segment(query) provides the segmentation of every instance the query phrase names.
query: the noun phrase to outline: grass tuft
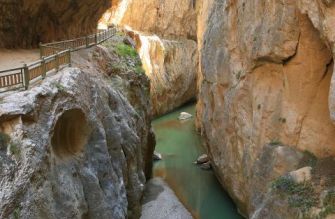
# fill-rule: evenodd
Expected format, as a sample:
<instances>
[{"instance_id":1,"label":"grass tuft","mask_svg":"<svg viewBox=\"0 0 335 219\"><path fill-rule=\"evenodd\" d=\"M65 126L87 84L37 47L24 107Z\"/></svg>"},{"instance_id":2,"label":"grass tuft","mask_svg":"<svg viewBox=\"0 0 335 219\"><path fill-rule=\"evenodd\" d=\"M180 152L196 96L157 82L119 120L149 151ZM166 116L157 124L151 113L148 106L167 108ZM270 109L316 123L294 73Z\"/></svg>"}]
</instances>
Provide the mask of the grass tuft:
<instances>
[{"instance_id":1,"label":"grass tuft","mask_svg":"<svg viewBox=\"0 0 335 219\"><path fill-rule=\"evenodd\" d=\"M120 56L125 57L136 58L138 55L136 50L130 46L123 43L120 43L116 45L116 53Z\"/></svg>"},{"instance_id":2,"label":"grass tuft","mask_svg":"<svg viewBox=\"0 0 335 219\"><path fill-rule=\"evenodd\" d=\"M8 144L10 141L10 136L2 132L0 132L0 150L6 148Z\"/></svg>"},{"instance_id":3,"label":"grass tuft","mask_svg":"<svg viewBox=\"0 0 335 219\"><path fill-rule=\"evenodd\" d=\"M135 68L135 72L140 75L145 74L145 72L143 68L141 67L143 66L137 65Z\"/></svg>"},{"instance_id":4,"label":"grass tuft","mask_svg":"<svg viewBox=\"0 0 335 219\"><path fill-rule=\"evenodd\" d=\"M335 214L335 190L333 190L328 192L323 201L323 205L324 207L320 213L319 216L319 218L325 218L329 215L331 214Z\"/></svg>"},{"instance_id":5,"label":"grass tuft","mask_svg":"<svg viewBox=\"0 0 335 219\"><path fill-rule=\"evenodd\" d=\"M279 140L277 139L274 139L270 141L272 142L268 143L273 146L282 145L284 144Z\"/></svg>"},{"instance_id":6,"label":"grass tuft","mask_svg":"<svg viewBox=\"0 0 335 219\"><path fill-rule=\"evenodd\" d=\"M288 195L288 202L290 206L290 207L299 209L304 214L305 214L313 207L317 206L318 204L318 199L313 187L311 183L309 182L297 183L293 181L292 177L288 176L282 176L273 182L272 187L274 189L280 192L284 193Z\"/></svg>"},{"instance_id":7,"label":"grass tuft","mask_svg":"<svg viewBox=\"0 0 335 219\"><path fill-rule=\"evenodd\" d=\"M9 150L12 155L15 155L13 156L17 159L19 159L21 155L21 149L19 144L15 142L10 142L9 146Z\"/></svg>"}]
</instances>

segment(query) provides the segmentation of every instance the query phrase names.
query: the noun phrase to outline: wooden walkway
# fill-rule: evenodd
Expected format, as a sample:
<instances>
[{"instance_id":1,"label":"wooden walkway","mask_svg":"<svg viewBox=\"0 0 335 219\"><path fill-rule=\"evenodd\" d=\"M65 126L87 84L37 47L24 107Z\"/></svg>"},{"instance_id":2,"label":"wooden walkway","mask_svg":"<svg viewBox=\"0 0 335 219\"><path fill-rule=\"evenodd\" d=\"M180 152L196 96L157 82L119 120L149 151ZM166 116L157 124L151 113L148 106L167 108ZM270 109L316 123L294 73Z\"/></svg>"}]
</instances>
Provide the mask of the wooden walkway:
<instances>
[{"instance_id":1,"label":"wooden walkway","mask_svg":"<svg viewBox=\"0 0 335 219\"><path fill-rule=\"evenodd\" d=\"M49 72L54 71L58 71L63 67L67 66L71 66L71 52L90 47L99 44L112 37L116 32L116 28L109 28L108 30L99 32L98 33L74 39L44 44L40 44L39 54L39 58L37 61L27 64L23 64L21 67L5 69L6 70L0 70L0 92L5 92L10 90L25 87L23 88L28 89L31 81L40 80L45 78Z\"/></svg>"},{"instance_id":2,"label":"wooden walkway","mask_svg":"<svg viewBox=\"0 0 335 219\"><path fill-rule=\"evenodd\" d=\"M16 66L23 66L25 62L26 63L29 63L39 59L40 58L40 54L39 49L0 49L0 71L12 68Z\"/></svg>"}]
</instances>

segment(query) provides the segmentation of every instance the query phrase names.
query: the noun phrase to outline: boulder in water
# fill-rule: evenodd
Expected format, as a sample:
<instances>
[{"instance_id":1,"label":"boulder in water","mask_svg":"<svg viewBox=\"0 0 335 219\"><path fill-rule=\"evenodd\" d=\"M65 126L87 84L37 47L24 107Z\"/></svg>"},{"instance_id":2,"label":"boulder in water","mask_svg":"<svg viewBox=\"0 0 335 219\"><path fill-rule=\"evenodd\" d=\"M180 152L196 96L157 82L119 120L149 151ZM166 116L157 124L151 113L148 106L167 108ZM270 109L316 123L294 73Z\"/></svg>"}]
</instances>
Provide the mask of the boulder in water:
<instances>
[{"instance_id":1,"label":"boulder in water","mask_svg":"<svg viewBox=\"0 0 335 219\"><path fill-rule=\"evenodd\" d=\"M178 118L180 120L186 120L192 118L192 115L186 112L182 112Z\"/></svg>"},{"instance_id":2,"label":"boulder in water","mask_svg":"<svg viewBox=\"0 0 335 219\"><path fill-rule=\"evenodd\" d=\"M163 160L162 159L162 155L159 153L155 151L154 150L153 159L155 161Z\"/></svg>"},{"instance_id":3,"label":"boulder in water","mask_svg":"<svg viewBox=\"0 0 335 219\"><path fill-rule=\"evenodd\" d=\"M197 158L196 163L197 164L203 164L208 162L209 160L209 158L207 154L203 154Z\"/></svg>"}]
</instances>

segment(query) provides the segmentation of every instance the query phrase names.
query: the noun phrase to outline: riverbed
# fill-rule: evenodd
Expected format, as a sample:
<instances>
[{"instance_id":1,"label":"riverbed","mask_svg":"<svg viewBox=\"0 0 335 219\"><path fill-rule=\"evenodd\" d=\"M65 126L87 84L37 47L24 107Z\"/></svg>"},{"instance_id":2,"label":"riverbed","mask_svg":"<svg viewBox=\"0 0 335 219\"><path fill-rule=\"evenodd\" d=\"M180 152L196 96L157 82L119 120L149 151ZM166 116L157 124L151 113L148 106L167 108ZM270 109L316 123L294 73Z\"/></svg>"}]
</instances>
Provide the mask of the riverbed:
<instances>
[{"instance_id":1,"label":"riverbed","mask_svg":"<svg viewBox=\"0 0 335 219\"><path fill-rule=\"evenodd\" d=\"M183 107L173 112L159 118L152 123L155 131L157 144L155 149L163 155L163 160L159 161L154 164L154 176L162 177L174 191L180 200L196 219L240 219L244 218L238 214L236 207L226 192L222 188L212 171L207 171L201 169L193 163L199 155L203 154L204 150L201 145L201 141L200 137L195 130L194 120L195 110L195 105L191 104ZM177 118L181 112L187 112L193 115L193 118L186 121L179 121Z\"/></svg>"}]
</instances>

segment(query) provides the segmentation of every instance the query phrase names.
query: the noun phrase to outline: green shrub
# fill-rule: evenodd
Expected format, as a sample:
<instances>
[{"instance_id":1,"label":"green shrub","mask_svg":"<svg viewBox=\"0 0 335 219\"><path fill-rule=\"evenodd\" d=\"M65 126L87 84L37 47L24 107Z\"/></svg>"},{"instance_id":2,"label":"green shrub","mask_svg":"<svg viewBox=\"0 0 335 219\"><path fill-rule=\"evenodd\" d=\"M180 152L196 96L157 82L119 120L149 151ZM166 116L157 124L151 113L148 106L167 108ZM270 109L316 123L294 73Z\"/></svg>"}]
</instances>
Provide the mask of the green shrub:
<instances>
[{"instance_id":1,"label":"green shrub","mask_svg":"<svg viewBox=\"0 0 335 219\"><path fill-rule=\"evenodd\" d=\"M10 136L2 132L0 132L0 149L2 149L6 148L8 144L10 141Z\"/></svg>"},{"instance_id":2,"label":"green shrub","mask_svg":"<svg viewBox=\"0 0 335 219\"><path fill-rule=\"evenodd\" d=\"M11 154L15 156L17 158L19 158L21 153L21 150L19 144L14 142L11 142L9 146L9 150Z\"/></svg>"},{"instance_id":3,"label":"green shrub","mask_svg":"<svg viewBox=\"0 0 335 219\"><path fill-rule=\"evenodd\" d=\"M123 43L120 43L116 45L116 53L120 56L125 57L136 58L137 56L137 51L133 48L130 46Z\"/></svg>"},{"instance_id":4,"label":"green shrub","mask_svg":"<svg viewBox=\"0 0 335 219\"><path fill-rule=\"evenodd\" d=\"M274 189L280 192L284 193L288 195L288 202L290 206L291 207L300 209L303 213L307 213L313 206L317 206L318 204L318 199L313 187L311 183L309 182L297 183L293 181L292 177L288 176L282 176L273 182L272 187Z\"/></svg>"},{"instance_id":5,"label":"green shrub","mask_svg":"<svg viewBox=\"0 0 335 219\"><path fill-rule=\"evenodd\" d=\"M329 192L328 193L325 197L323 201L323 205L324 207L320 213L319 216L319 218L325 218L330 214L335 214L335 190Z\"/></svg>"},{"instance_id":6,"label":"green shrub","mask_svg":"<svg viewBox=\"0 0 335 219\"><path fill-rule=\"evenodd\" d=\"M137 65L135 68L135 72L138 74L145 74L145 72L143 68L142 67L142 66Z\"/></svg>"},{"instance_id":7,"label":"green shrub","mask_svg":"<svg viewBox=\"0 0 335 219\"><path fill-rule=\"evenodd\" d=\"M305 150L303 153L303 157L301 163L302 168L304 166L306 166L315 167L317 163L318 159L312 152Z\"/></svg>"},{"instance_id":8,"label":"green shrub","mask_svg":"<svg viewBox=\"0 0 335 219\"><path fill-rule=\"evenodd\" d=\"M52 85L55 87L61 92L65 90L65 88L61 83L57 82L52 82Z\"/></svg>"},{"instance_id":9,"label":"green shrub","mask_svg":"<svg viewBox=\"0 0 335 219\"><path fill-rule=\"evenodd\" d=\"M282 145L284 144L279 140L277 139L274 139L270 141L272 142L268 143L273 146Z\"/></svg>"},{"instance_id":10,"label":"green shrub","mask_svg":"<svg viewBox=\"0 0 335 219\"><path fill-rule=\"evenodd\" d=\"M21 212L19 208L16 208L13 213L14 219L19 219L20 217Z\"/></svg>"}]
</instances>

